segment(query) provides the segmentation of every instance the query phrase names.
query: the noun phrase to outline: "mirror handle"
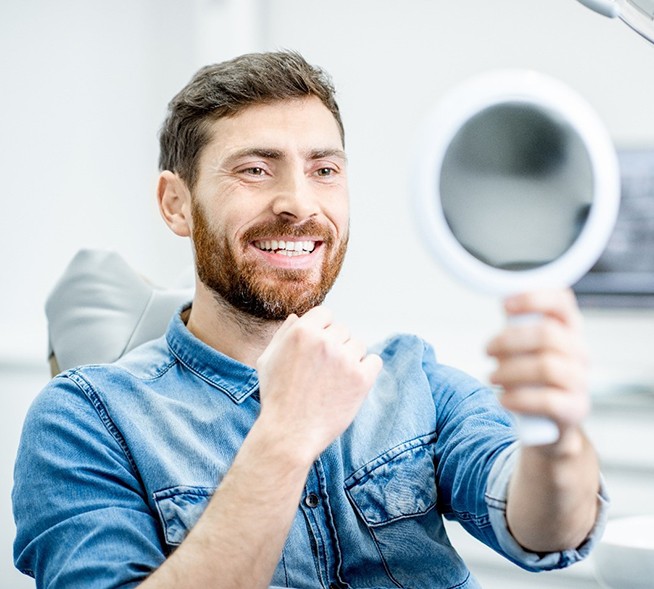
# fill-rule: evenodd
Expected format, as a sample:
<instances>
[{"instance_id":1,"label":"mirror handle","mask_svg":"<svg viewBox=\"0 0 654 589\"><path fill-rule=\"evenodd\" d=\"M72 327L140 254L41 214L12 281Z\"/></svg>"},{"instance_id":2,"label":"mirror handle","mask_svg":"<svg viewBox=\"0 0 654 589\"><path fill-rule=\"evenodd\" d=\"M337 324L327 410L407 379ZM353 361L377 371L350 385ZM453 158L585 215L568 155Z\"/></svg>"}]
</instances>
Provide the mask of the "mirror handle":
<instances>
[{"instance_id":1,"label":"mirror handle","mask_svg":"<svg viewBox=\"0 0 654 589\"><path fill-rule=\"evenodd\" d=\"M515 414L516 426L520 440L523 445L530 446L545 445L555 443L559 438L559 431L558 427L554 421L547 417L534 415ZM526 314L512 315L508 316L507 320L511 325L532 324L542 320L542 314L538 313L524 313Z\"/></svg>"},{"instance_id":2,"label":"mirror handle","mask_svg":"<svg viewBox=\"0 0 654 589\"><path fill-rule=\"evenodd\" d=\"M559 439L559 431L558 427L554 421L547 417L532 415L516 414L515 416L517 429L521 443L526 446L533 446L553 444Z\"/></svg>"}]
</instances>

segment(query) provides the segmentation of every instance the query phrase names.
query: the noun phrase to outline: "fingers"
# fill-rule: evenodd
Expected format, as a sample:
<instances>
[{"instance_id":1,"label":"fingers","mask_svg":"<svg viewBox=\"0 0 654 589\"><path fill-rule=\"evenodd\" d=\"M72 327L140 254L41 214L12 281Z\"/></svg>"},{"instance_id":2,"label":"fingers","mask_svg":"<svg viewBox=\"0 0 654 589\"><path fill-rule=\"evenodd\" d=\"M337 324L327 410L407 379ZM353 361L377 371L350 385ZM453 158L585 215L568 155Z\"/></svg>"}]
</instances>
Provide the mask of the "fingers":
<instances>
[{"instance_id":1,"label":"fingers","mask_svg":"<svg viewBox=\"0 0 654 589\"><path fill-rule=\"evenodd\" d=\"M317 337L323 341L326 346L332 348L331 353L339 348L341 353L347 358L360 362L366 360L368 355L366 345L358 339L352 337L350 330L343 324L334 321L332 312L323 306L319 306L311 309L301 317L294 314L290 315L282 324L275 335L275 339L280 340L286 337L295 337L305 341ZM367 360L365 369L376 375L381 367L381 358L376 359L372 358Z\"/></svg>"},{"instance_id":2,"label":"fingers","mask_svg":"<svg viewBox=\"0 0 654 589\"><path fill-rule=\"evenodd\" d=\"M530 314L537 317L535 321L510 322L500 334L488 343L487 352L497 360L497 367L490 377L491 382L502 387L504 391L501 401L509 409L518 413L546 415L561 424L579 423L589 410L588 379L588 354L582 331L581 315L572 291L566 289L533 292L510 297L504 302L508 316Z\"/></svg>"},{"instance_id":3,"label":"fingers","mask_svg":"<svg viewBox=\"0 0 654 589\"><path fill-rule=\"evenodd\" d=\"M565 355L545 352L537 354L529 354L507 357L498 363L497 369L490 375L490 379L493 384L501 385L506 390L527 386L535 386L574 390L585 390L587 383L587 372L585 363L570 359Z\"/></svg>"},{"instance_id":4,"label":"fingers","mask_svg":"<svg viewBox=\"0 0 654 589\"><path fill-rule=\"evenodd\" d=\"M569 289L547 289L515 295L507 298L504 303L507 314L512 315L531 313L539 313L557 320L573 328L578 328L582 322L581 317L573 291Z\"/></svg>"},{"instance_id":5,"label":"fingers","mask_svg":"<svg viewBox=\"0 0 654 589\"><path fill-rule=\"evenodd\" d=\"M279 341L288 335L294 329L304 329L309 331L314 330L319 330L324 329L330 326L332 322L332 313L324 307L319 306L311 309L300 318L295 314L289 315L279 328L273 337L273 340Z\"/></svg>"},{"instance_id":6,"label":"fingers","mask_svg":"<svg viewBox=\"0 0 654 589\"><path fill-rule=\"evenodd\" d=\"M367 354L362 358L361 363L361 367L370 385L375 381L377 377L383 366L383 362L380 356L376 354Z\"/></svg>"},{"instance_id":7,"label":"fingers","mask_svg":"<svg viewBox=\"0 0 654 589\"><path fill-rule=\"evenodd\" d=\"M348 332L348 339L343 341L344 346L346 349L348 354L357 359L362 360L367 354L367 346L361 341L355 338L349 337L349 330Z\"/></svg>"},{"instance_id":8,"label":"fingers","mask_svg":"<svg viewBox=\"0 0 654 589\"><path fill-rule=\"evenodd\" d=\"M587 364L587 351L582 331L582 319L574 295L570 289L547 290L517 295L506 299L504 304L510 317L530 315L533 319L529 321L511 321L499 335L489 342L487 349L488 354L498 359L521 354L557 354L576 360L583 364Z\"/></svg>"},{"instance_id":9,"label":"fingers","mask_svg":"<svg viewBox=\"0 0 654 589\"><path fill-rule=\"evenodd\" d=\"M333 323L325 328L325 335L328 339L330 341L337 345L345 344L353 340L349 329L345 325L338 323Z\"/></svg>"},{"instance_id":10,"label":"fingers","mask_svg":"<svg viewBox=\"0 0 654 589\"><path fill-rule=\"evenodd\" d=\"M357 340L353 339L349 328L343 324L334 321L332 312L323 306L319 306L311 309L300 318L295 315L289 316L280 329L279 332L290 330L293 326L297 329L321 334L325 341L337 345L348 344L347 348L356 356L361 360L366 354L366 349L365 345Z\"/></svg>"},{"instance_id":11,"label":"fingers","mask_svg":"<svg viewBox=\"0 0 654 589\"><path fill-rule=\"evenodd\" d=\"M318 306L311 309L298 319L299 324L311 327L323 329L332 324L333 320L333 314L330 310L323 306Z\"/></svg>"},{"instance_id":12,"label":"fingers","mask_svg":"<svg viewBox=\"0 0 654 589\"><path fill-rule=\"evenodd\" d=\"M540 351L555 352L564 355L577 356L581 359L585 359L587 354L583 339L577 330L571 333L570 328L559 321L544 315L539 321L529 324L509 324L502 333L490 341L487 347L487 353L498 358L517 354L532 353Z\"/></svg>"},{"instance_id":13,"label":"fingers","mask_svg":"<svg viewBox=\"0 0 654 589\"><path fill-rule=\"evenodd\" d=\"M515 389L506 390L501 397L501 402L508 410L522 414L535 415L546 415L561 425L567 426L581 423L590 411L590 400L588 396L583 394L570 394L570 391L556 388L523 386Z\"/></svg>"},{"instance_id":14,"label":"fingers","mask_svg":"<svg viewBox=\"0 0 654 589\"><path fill-rule=\"evenodd\" d=\"M290 314L282 324L276 333L274 337L282 337L299 318L296 314Z\"/></svg>"}]
</instances>

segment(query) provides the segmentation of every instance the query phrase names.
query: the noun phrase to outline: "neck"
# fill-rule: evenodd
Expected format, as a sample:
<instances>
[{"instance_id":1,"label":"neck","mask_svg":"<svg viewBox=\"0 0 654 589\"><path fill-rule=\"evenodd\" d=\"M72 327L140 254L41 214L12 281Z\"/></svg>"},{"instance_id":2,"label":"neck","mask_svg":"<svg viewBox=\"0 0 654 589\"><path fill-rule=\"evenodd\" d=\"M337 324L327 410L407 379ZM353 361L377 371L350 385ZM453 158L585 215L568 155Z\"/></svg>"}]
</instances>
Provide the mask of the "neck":
<instances>
[{"instance_id":1,"label":"neck","mask_svg":"<svg viewBox=\"0 0 654 589\"><path fill-rule=\"evenodd\" d=\"M196 286L196 292L187 322L187 327L192 334L205 343L220 352L248 366L255 367L257 360L266 347L282 322L258 319L233 307L223 300L217 297L198 280Z\"/></svg>"}]
</instances>

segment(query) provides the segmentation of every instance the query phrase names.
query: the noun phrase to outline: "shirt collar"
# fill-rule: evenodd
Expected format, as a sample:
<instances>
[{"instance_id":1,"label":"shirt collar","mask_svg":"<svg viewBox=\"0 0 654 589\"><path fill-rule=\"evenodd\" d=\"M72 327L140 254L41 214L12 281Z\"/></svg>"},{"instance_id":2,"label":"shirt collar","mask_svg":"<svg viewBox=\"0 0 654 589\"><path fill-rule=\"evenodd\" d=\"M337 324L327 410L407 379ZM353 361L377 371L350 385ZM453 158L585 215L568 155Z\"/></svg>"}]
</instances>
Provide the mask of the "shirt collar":
<instances>
[{"instance_id":1,"label":"shirt collar","mask_svg":"<svg viewBox=\"0 0 654 589\"><path fill-rule=\"evenodd\" d=\"M187 368L199 377L229 396L235 403L240 404L258 390L259 382L256 370L223 354L201 341L190 332L181 318L181 314L191 307L191 303L187 303L178 309L169 323L166 334L166 339L171 353Z\"/></svg>"}]
</instances>

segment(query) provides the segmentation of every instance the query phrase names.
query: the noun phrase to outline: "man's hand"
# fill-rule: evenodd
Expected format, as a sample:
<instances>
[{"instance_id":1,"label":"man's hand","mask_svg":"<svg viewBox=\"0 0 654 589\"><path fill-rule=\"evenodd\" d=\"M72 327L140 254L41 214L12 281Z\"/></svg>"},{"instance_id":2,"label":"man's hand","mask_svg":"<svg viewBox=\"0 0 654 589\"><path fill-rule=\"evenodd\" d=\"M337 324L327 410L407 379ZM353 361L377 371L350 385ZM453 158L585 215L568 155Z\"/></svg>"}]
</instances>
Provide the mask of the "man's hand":
<instances>
[{"instance_id":1,"label":"man's hand","mask_svg":"<svg viewBox=\"0 0 654 589\"><path fill-rule=\"evenodd\" d=\"M588 357L581 331L581 315L572 292L568 290L552 290L519 295L505 300L507 315L538 314L538 321L512 322L488 345L487 352L498 360L498 367L491 377L492 382L502 386L506 390L500 401L509 409L518 413L548 416L559 425L560 437L556 443L544 446L526 446L521 449L519 462L510 482L506 515L509 527L518 543L533 552L547 552L575 548L587 537L596 519L598 506L599 470L596 454L580 425L589 412L590 400L587 383Z\"/></svg>"},{"instance_id":2,"label":"man's hand","mask_svg":"<svg viewBox=\"0 0 654 589\"><path fill-rule=\"evenodd\" d=\"M333 321L332 314L325 307L316 307L299 318L293 314L283 323L258 361L262 410L259 420L279 429L293 451L306 454L301 458L311 461L349 426L379 373L382 363L379 356L367 353L365 345L352 337L346 327Z\"/></svg>"},{"instance_id":3,"label":"man's hand","mask_svg":"<svg viewBox=\"0 0 654 589\"><path fill-rule=\"evenodd\" d=\"M509 317L536 313L538 318L533 321L510 321L505 329L488 344L487 353L497 359L498 366L491 376L491 382L501 386L505 392L500 400L506 408L517 413L547 416L556 422L563 435L568 429L577 427L588 414L590 406L588 390L588 355L582 332L582 318L572 291L567 289L542 291L510 297L505 302L505 308Z\"/></svg>"}]
</instances>

